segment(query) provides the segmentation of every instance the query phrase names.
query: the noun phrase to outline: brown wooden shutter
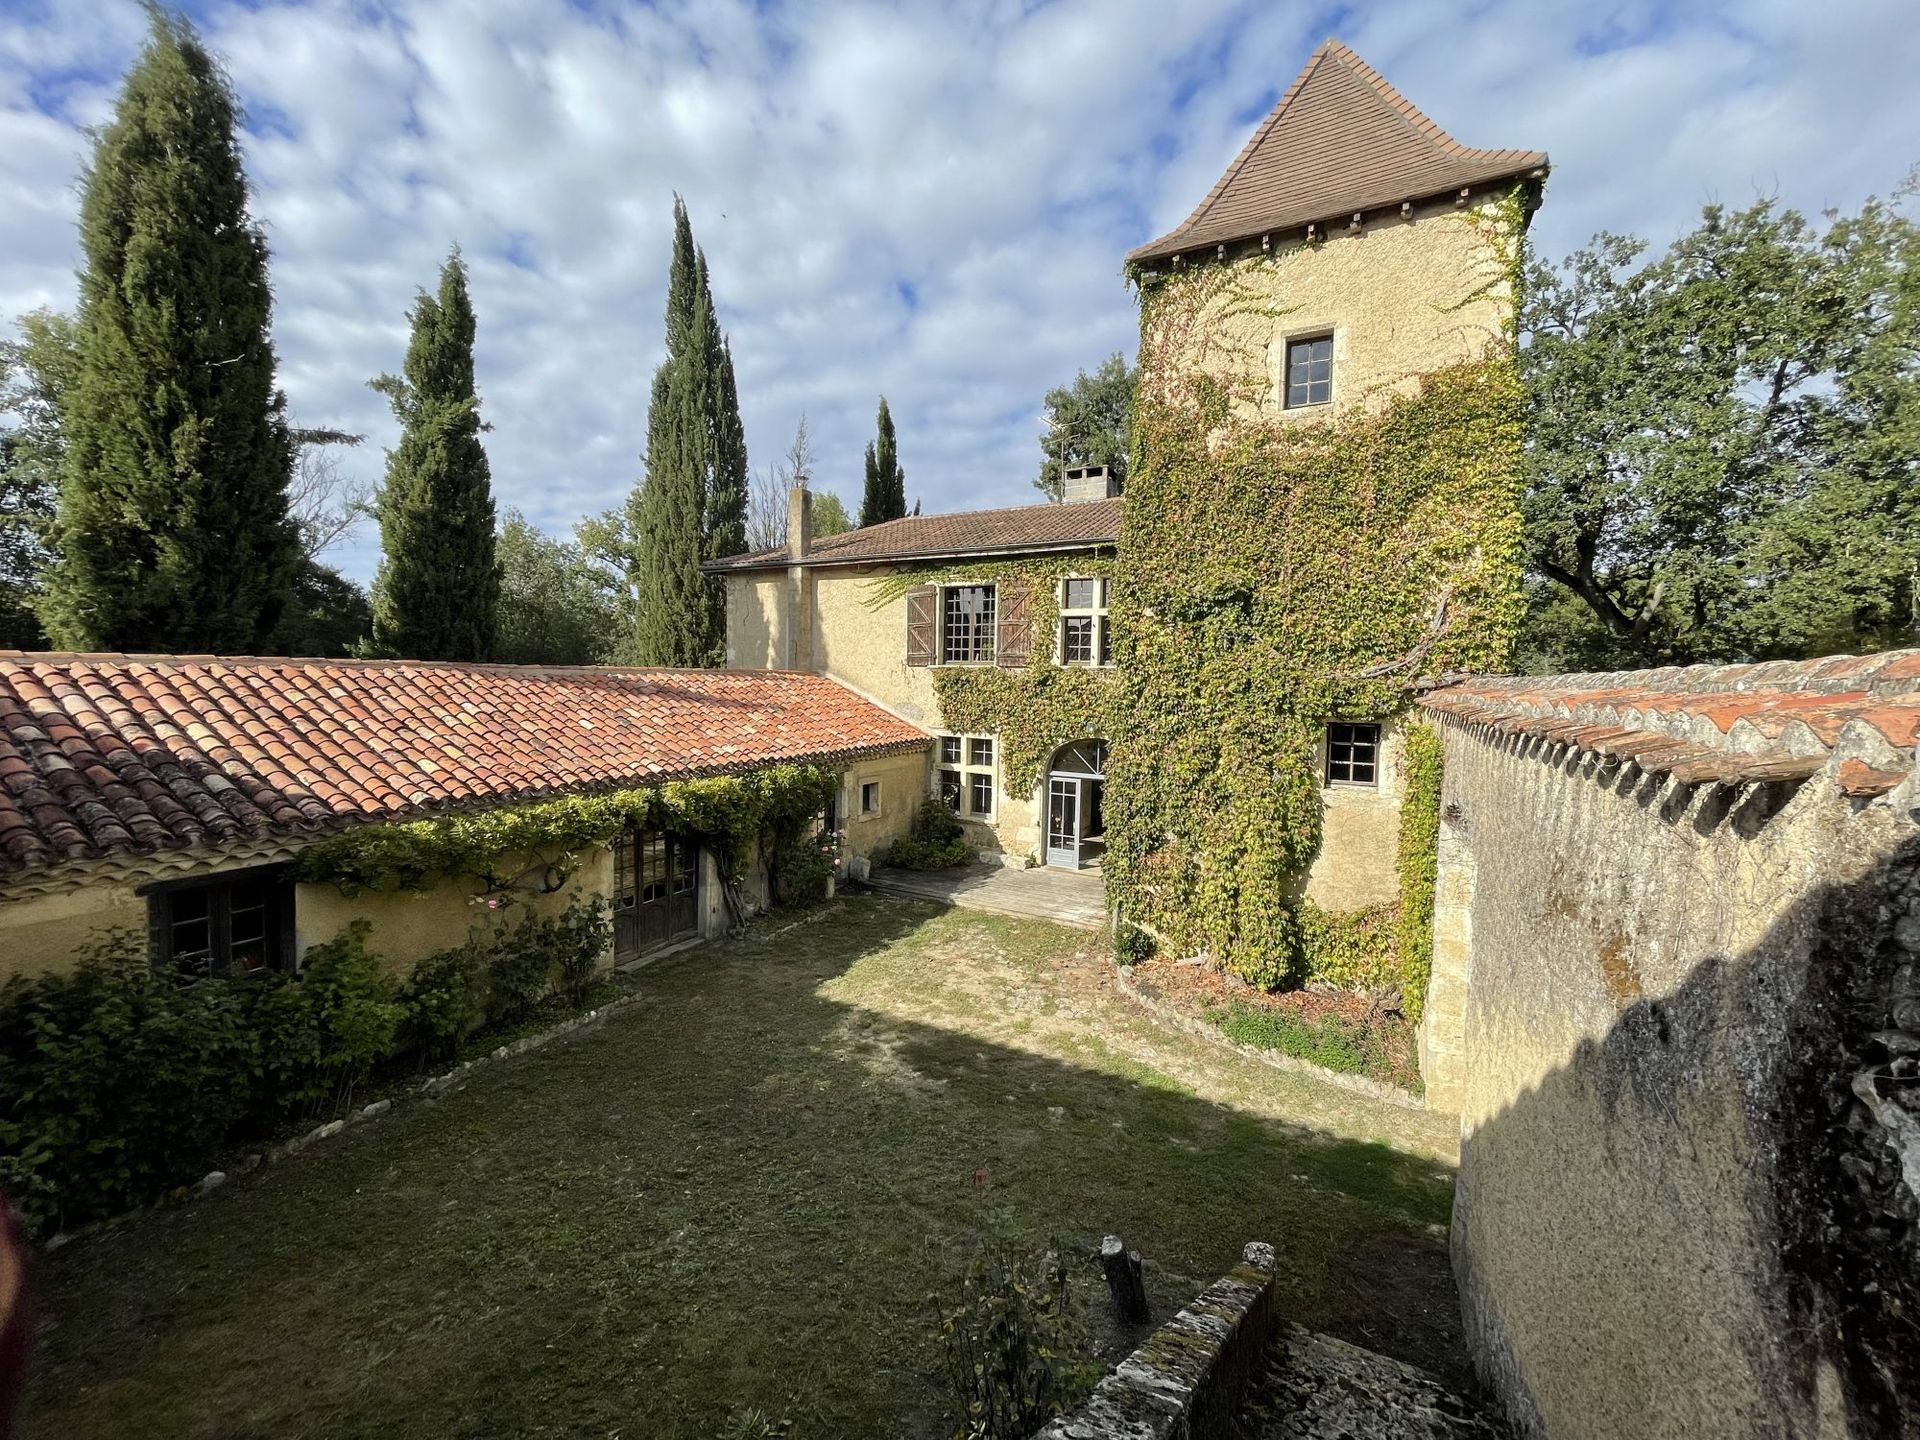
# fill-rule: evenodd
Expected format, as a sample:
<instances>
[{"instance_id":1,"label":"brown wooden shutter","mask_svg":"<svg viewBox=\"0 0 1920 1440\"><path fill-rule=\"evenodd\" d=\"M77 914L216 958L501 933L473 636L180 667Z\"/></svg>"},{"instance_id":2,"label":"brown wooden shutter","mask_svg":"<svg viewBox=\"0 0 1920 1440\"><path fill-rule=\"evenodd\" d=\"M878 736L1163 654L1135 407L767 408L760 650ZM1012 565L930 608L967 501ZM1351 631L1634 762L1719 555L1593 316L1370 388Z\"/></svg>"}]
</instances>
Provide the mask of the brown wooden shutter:
<instances>
[{"instance_id":1,"label":"brown wooden shutter","mask_svg":"<svg viewBox=\"0 0 1920 1440\"><path fill-rule=\"evenodd\" d=\"M937 589L933 586L919 586L906 591L907 636L906 641L906 665L916 667L932 666L935 658L937 601Z\"/></svg>"},{"instance_id":2,"label":"brown wooden shutter","mask_svg":"<svg viewBox=\"0 0 1920 1440\"><path fill-rule=\"evenodd\" d=\"M997 664L1004 668L1024 667L1029 661L1032 646L1033 612L1032 597L1029 585L1023 581L1002 581L998 587L997 600L997 631L995 652Z\"/></svg>"}]
</instances>

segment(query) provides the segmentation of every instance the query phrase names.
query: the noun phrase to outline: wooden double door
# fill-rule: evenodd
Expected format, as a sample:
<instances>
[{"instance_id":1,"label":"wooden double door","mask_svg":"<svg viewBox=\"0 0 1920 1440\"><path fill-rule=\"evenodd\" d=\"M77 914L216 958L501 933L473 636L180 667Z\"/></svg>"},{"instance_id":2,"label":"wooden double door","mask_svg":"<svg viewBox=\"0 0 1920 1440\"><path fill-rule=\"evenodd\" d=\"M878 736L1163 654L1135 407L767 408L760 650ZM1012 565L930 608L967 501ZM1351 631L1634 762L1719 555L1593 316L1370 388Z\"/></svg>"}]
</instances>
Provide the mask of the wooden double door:
<instances>
[{"instance_id":1,"label":"wooden double door","mask_svg":"<svg viewBox=\"0 0 1920 1440\"><path fill-rule=\"evenodd\" d=\"M698 935L700 916L700 879L699 844L691 838L669 833L628 831L616 843L613 906L615 963L620 963Z\"/></svg>"}]
</instances>

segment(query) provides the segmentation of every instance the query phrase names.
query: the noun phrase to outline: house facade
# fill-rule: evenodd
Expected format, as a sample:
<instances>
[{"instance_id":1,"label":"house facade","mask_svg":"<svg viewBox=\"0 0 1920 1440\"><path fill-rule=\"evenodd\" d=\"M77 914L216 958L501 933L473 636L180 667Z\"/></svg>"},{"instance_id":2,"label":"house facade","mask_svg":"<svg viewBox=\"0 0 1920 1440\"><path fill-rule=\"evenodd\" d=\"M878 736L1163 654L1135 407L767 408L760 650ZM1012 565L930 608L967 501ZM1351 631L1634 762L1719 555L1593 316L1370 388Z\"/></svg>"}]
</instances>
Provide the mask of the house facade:
<instances>
[{"instance_id":1,"label":"house facade","mask_svg":"<svg viewBox=\"0 0 1920 1440\"><path fill-rule=\"evenodd\" d=\"M196 977L298 967L305 950L364 919L370 948L396 971L459 943L503 901L552 914L580 896L604 897L614 914L613 963L725 929L768 899L767 855L738 856L700 811L723 812L734 780L760 793L808 766L889 784L900 770L924 774L926 735L829 679L797 674L488 666L445 663L0 654L0 979L65 969L115 930L145 936L154 962ZM660 822L606 823L581 807L612 801ZM313 863L345 843L363 846L326 867ZM525 821L516 832L488 828L501 815ZM524 837L515 849L487 841L500 833ZM530 823L544 805L552 824Z\"/></svg>"},{"instance_id":2,"label":"house facade","mask_svg":"<svg viewBox=\"0 0 1920 1440\"><path fill-rule=\"evenodd\" d=\"M1475 151L1448 138L1343 45L1324 45L1186 223L1127 257L1142 296L1139 414L1203 385L1223 401L1211 418L1179 422L1224 443L1232 424L1303 434L1381 412L1443 370L1486 360L1510 332L1517 231L1538 195L1547 157L1534 151ZM832 676L934 735L926 773L903 794L881 796L882 812L935 795L948 802L982 852L1010 863L1089 867L1106 857L1110 767L1129 743L1124 716L1146 632L1160 623L1137 580L1153 537L1103 472L1070 472L1063 503L903 519L815 541L802 491L791 498L788 546L714 563L727 582L730 665L792 668ZM1315 718L1311 760L1322 818L1312 861L1285 884L1329 912L1350 912L1394 901L1405 692ZM1446 502L1510 520L1515 496L1497 489ZM846 796L850 854L865 854L859 795ZM1193 573L1207 567L1208 517L1188 531ZM1418 518L1401 514L1390 545L1422 547ZM1149 434L1135 480L1157 508ZM1165 297L1204 273L1203 294L1175 307ZM1368 495L1349 495L1357 526L1371 522ZM1132 774L1154 766L1154 755L1134 754ZM1496 582L1517 592L1517 568Z\"/></svg>"}]
</instances>

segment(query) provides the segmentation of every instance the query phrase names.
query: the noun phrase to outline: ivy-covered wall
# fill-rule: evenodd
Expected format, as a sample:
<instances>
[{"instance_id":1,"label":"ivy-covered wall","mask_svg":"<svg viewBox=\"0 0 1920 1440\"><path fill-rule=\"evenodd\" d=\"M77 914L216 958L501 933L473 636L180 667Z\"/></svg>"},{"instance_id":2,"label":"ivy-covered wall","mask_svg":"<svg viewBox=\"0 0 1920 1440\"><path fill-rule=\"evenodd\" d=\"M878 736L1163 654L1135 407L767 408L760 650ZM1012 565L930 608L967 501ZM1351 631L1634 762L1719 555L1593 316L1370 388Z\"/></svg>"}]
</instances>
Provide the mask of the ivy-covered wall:
<instances>
[{"instance_id":1,"label":"ivy-covered wall","mask_svg":"<svg viewBox=\"0 0 1920 1440\"><path fill-rule=\"evenodd\" d=\"M1525 214L1518 192L1463 210L1430 213L1391 227L1391 248L1366 231L1141 277L1140 375L1132 462L1113 608L1124 685L1116 691L1107 802L1109 898L1167 949L1207 955L1259 984L1287 984L1330 969L1357 970L1355 928L1390 948L1400 922L1357 915L1338 923L1302 898L1303 881L1320 845L1324 808L1320 748L1327 721L1399 718L1422 680L1448 671L1497 669L1505 660L1521 614L1519 497L1523 409L1509 327ZM1289 337L1324 324L1336 335L1336 389L1345 403L1303 413L1280 407L1275 360ZM1431 369L1339 374L1343 353L1424 357ZM1384 309L1399 328L1389 347L1368 331ZM1368 266L1368 255L1399 255L1397 272Z\"/></svg>"}]
</instances>

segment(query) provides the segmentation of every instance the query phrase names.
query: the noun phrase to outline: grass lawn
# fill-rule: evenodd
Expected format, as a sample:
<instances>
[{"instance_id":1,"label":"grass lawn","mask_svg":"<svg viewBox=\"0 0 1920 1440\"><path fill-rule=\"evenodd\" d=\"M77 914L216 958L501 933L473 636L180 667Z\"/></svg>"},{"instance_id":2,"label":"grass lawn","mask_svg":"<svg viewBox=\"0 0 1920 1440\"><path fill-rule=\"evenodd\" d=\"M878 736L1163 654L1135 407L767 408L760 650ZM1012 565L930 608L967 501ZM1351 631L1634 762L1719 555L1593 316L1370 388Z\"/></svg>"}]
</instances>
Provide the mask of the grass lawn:
<instances>
[{"instance_id":1,"label":"grass lawn","mask_svg":"<svg viewBox=\"0 0 1920 1440\"><path fill-rule=\"evenodd\" d=\"M1454 1125L1263 1067L1155 1022L1114 991L1099 937L1054 926L897 901L851 900L782 933L777 920L741 944L697 948L637 973L644 1001L578 1037L481 1071L457 1093L402 1109L190 1205L154 1214L46 1257L39 1270L43 1341L24 1419L28 1437L131 1436L715 1436L751 1406L791 1421L793 1436L940 1436L944 1396L930 1298L946 1294L985 1227L1000 1223L1089 1252L1111 1230L1145 1254L1156 1319L1165 1317L1233 1263L1248 1238L1275 1242L1292 1317L1461 1379L1458 1325L1445 1253ZM1094 1331L1109 1360L1133 1337Z\"/></svg>"}]
</instances>

